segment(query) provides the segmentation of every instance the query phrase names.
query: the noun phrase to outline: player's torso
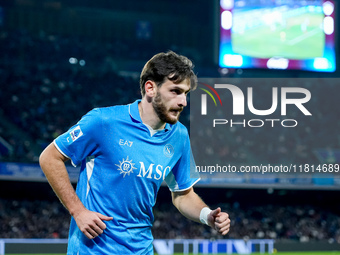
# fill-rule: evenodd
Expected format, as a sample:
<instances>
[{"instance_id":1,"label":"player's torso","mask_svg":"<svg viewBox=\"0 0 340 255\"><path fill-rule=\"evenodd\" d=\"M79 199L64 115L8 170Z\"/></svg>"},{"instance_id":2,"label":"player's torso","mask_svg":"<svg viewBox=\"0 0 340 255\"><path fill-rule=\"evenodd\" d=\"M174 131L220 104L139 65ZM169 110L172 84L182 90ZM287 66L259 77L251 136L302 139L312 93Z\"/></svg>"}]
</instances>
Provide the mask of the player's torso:
<instances>
[{"instance_id":1,"label":"player's torso","mask_svg":"<svg viewBox=\"0 0 340 255\"><path fill-rule=\"evenodd\" d=\"M116 118L115 121L104 121L102 129L102 137L98 145L100 149L97 154L87 160L86 169L87 174L86 179L89 180L89 191L86 192L94 198L88 201L90 207L96 207L93 201L103 201L107 205L112 205L111 209L117 212L117 206L122 208L122 216L128 211L128 216L132 218L137 217L141 220L145 219L147 224L153 221L152 208L155 202L157 192L162 183L180 158L183 145L176 137L175 133L163 130L151 136L147 127L141 123L131 123L128 118ZM125 221L128 217L119 220ZM93 208L96 209L105 209L103 208Z\"/></svg>"}]
</instances>

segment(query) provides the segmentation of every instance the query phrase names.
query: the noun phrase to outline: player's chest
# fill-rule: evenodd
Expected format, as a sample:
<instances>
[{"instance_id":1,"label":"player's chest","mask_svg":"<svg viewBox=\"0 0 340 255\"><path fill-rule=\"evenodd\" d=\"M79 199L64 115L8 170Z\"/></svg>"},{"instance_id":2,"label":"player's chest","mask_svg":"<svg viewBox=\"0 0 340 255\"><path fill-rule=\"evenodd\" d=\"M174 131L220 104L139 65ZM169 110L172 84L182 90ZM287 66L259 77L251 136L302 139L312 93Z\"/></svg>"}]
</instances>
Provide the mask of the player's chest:
<instances>
[{"instance_id":1,"label":"player's chest","mask_svg":"<svg viewBox=\"0 0 340 255\"><path fill-rule=\"evenodd\" d=\"M114 171L114 173L119 175L124 178L128 177L139 178L162 182L176 164L180 153L174 153L179 149L175 140L169 139L158 139L160 138L151 139L133 135L127 136L117 136L111 140L110 144L106 144L106 149L103 150L104 158L108 159L109 164Z\"/></svg>"}]
</instances>

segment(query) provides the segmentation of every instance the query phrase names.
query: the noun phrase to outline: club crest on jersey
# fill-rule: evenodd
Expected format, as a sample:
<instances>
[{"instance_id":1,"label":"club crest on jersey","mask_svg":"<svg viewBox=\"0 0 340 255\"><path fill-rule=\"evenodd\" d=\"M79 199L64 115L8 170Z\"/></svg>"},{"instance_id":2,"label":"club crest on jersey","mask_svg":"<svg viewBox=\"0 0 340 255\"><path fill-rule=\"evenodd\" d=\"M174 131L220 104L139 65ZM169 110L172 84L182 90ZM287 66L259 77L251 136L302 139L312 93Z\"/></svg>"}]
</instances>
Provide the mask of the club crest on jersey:
<instances>
[{"instance_id":1,"label":"club crest on jersey","mask_svg":"<svg viewBox=\"0 0 340 255\"><path fill-rule=\"evenodd\" d=\"M164 147L163 152L165 156L170 158L171 157L174 155L174 149L172 145L170 144L166 144Z\"/></svg>"},{"instance_id":2,"label":"club crest on jersey","mask_svg":"<svg viewBox=\"0 0 340 255\"><path fill-rule=\"evenodd\" d=\"M83 133L80 127L81 126L78 126L75 128L69 133L73 142L83 135Z\"/></svg>"},{"instance_id":3,"label":"club crest on jersey","mask_svg":"<svg viewBox=\"0 0 340 255\"><path fill-rule=\"evenodd\" d=\"M122 160L123 161L119 161L119 164L114 164L119 167L118 168L117 170L121 172L119 173L124 175L122 176L124 177L127 175L125 174L130 175L130 173L133 173L133 169L137 169L138 168L134 167L135 163L132 163L132 160L129 160L128 155L127 158Z\"/></svg>"}]
</instances>

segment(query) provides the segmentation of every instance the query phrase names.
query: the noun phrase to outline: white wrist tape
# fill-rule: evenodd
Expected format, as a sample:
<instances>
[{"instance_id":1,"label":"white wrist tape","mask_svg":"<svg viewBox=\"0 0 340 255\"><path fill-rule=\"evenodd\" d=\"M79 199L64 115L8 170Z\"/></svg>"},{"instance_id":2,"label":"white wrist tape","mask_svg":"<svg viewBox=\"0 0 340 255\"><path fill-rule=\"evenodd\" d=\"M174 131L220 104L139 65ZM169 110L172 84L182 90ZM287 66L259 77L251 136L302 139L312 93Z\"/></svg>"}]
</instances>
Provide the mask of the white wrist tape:
<instances>
[{"instance_id":1,"label":"white wrist tape","mask_svg":"<svg viewBox=\"0 0 340 255\"><path fill-rule=\"evenodd\" d=\"M208 218L207 220L209 213L213 210L209 209L211 208L205 207L201 210L200 215L200 221L204 224L208 225Z\"/></svg>"}]
</instances>

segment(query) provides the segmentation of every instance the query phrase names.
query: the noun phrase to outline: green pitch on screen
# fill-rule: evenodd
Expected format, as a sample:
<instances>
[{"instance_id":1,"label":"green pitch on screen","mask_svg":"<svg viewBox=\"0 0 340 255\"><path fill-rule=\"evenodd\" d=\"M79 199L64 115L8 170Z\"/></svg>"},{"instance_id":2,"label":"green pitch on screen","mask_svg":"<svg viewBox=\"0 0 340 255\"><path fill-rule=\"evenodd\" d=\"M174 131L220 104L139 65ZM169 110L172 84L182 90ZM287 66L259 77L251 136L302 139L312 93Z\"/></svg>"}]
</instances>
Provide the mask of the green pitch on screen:
<instances>
[{"instance_id":1,"label":"green pitch on screen","mask_svg":"<svg viewBox=\"0 0 340 255\"><path fill-rule=\"evenodd\" d=\"M340 255L340 251L335 251L333 252L279 252L273 253L271 254L284 255ZM64 255L66 254L62 254L58 253L60 254L29 254L32 255ZM264 254L258 253L251 253L251 255L262 255ZM176 253L173 255L183 255L183 253ZM10 254L13 255L28 255L26 254ZM218 255L225 255L227 254L218 253ZM199 253L199 255L205 255L200 253ZM237 255L235 252L234 255ZM188 255L192 255L194 254L190 254ZM157 255L156 252L155 255ZM269 253L264 253L267 254Z\"/></svg>"},{"instance_id":2,"label":"green pitch on screen","mask_svg":"<svg viewBox=\"0 0 340 255\"><path fill-rule=\"evenodd\" d=\"M233 51L239 54L259 58L269 58L273 56L278 56L290 59L309 59L323 56L323 52L325 44L325 36L321 25L323 21L323 14L304 14L286 19L284 24L277 23L271 26L261 26L256 29L248 30L244 31L244 33L232 33L232 39Z\"/></svg>"},{"instance_id":3,"label":"green pitch on screen","mask_svg":"<svg viewBox=\"0 0 340 255\"><path fill-rule=\"evenodd\" d=\"M336 251L338 252L281 252L271 253L274 255L308 255L340 255L340 251ZM262 253L251 253L251 255L265 255ZM177 253L173 255L183 255L183 253ZM216 255L227 255L225 254L219 253ZM205 255L200 253L199 253L199 255ZM238 254L234 253L232 254L236 255ZM264 253L267 254L269 253ZM193 254L188 254L191 255Z\"/></svg>"}]
</instances>

